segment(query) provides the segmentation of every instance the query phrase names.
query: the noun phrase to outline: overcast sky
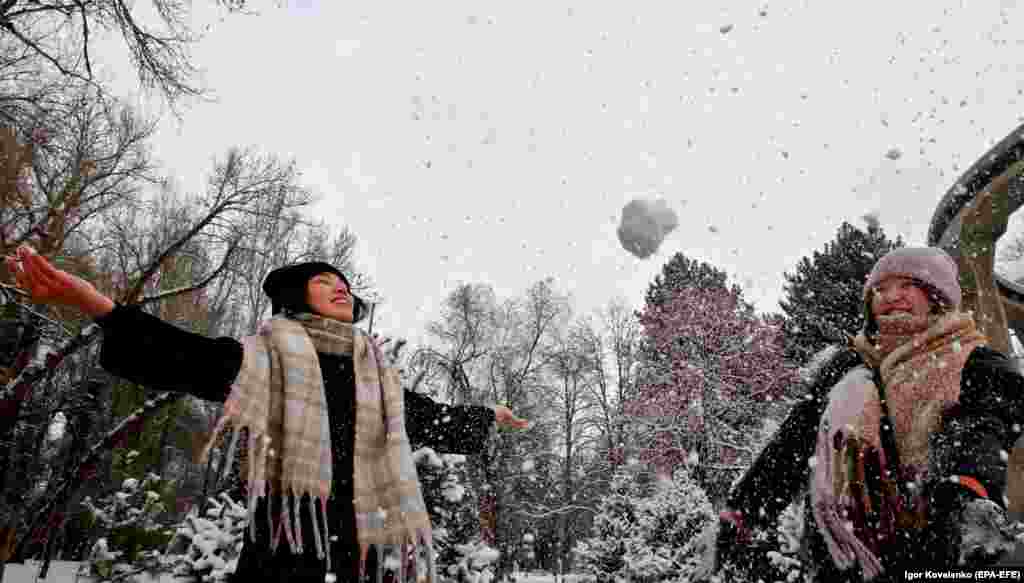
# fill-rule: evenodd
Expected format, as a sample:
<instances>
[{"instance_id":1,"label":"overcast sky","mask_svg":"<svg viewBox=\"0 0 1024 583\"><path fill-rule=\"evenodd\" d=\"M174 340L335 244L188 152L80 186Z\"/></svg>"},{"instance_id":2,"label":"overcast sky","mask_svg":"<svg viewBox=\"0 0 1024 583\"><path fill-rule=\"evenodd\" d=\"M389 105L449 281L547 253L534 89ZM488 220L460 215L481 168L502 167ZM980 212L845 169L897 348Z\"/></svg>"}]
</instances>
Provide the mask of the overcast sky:
<instances>
[{"instance_id":1,"label":"overcast sky","mask_svg":"<svg viewBox=\"0 0 1024 583\"><path fill-rule=\"evenodd\" d=\"M215 20L215 11L197 1L195 22L214 26L193 54L219 102L193 105L179 124L168 119L154 142L156 154L186 188L199 188L214 156L237 144L296 158L306 181L323 199L314 212L334 223L349 225L360 238L358 259L386 299L377 323L384 332L417 337L457 281L492 283L501 298L518 295L539 278L552 275L560 288L574 294L576 310L587 313L617 295L639 307L646 286L674 251L714 263L731 273L762 311L776 311L784 271L834 237L838 225L877 211L888 235L922 245L937 201L965 168L1024 120L1024 2L602 2L325 2L287 0L285 7L256 3L261 15ZM680 224L651 259L640 261L622 250L614 233L622 206L633 197L663 198L679 214ZM126 92L136 82L131 69L114 61L110 69Z\"/></svg>"}]
</instances>

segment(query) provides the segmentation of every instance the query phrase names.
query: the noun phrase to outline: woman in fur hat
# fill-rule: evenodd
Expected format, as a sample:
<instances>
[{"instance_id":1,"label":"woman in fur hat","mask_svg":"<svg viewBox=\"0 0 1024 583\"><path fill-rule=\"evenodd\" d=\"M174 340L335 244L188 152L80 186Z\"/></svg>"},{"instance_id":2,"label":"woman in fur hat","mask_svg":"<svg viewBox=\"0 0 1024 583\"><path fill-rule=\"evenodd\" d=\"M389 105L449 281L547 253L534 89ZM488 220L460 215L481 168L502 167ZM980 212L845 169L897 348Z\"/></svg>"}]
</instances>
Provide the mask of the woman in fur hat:
<instances>
[{"instance_id":1,"label":"woman in fur hat","mask_svg":"<svg viewBox=\"0 0 1024 583\"><path fill-rule=\"evenodd\" d=\"M971 315L960 311L961 292L955 263L941 248L907 247L893 250L876 263L864 287L866 327L813 372L806 400L797 405L752 466L733 489L719 527L719 563L750 553L753 528L772 528L780 512L802 493L807 492L804 550L818 582L902 580L903 570L959 568L992 564L1013 545L1005 520L1007 453L1020 434L1024 415L1024 380L1006 356L988 348Z\"/></svg>"},{"instance_id":2,"label":"woman in fur hat","mask_svg":"<svg viewBox=\"0 0 1024 583\"><path fill-rule=\"evenodd\" d=\"M431 527L417 478L409 442L430 446L442 452L479 453L493 425L522 429L528 424L505 407L447 406L401 388L395 369L388 367L377 344L353 324L366 316L366 304L351 292L346 276L329 264L317 262L290 265L271 272L262 287L272 300L273 317L254 335L241 339L209 338L181 330L135 308L113 303L86 281L58 269L25 246L6 260L19 285L30 293L33 301L76 306L97 320L104 333L100 364L111 373L155 389L187 392L205 400L224 402L224 414L203 454L225 428L232 428L229 451L242 446L247 457L245 482L250 522L234 581L355 582L368 567L384 569L377 553L389 548L406 557L419 556L419 580L436 580L431 549ZM237 444L242 429L248 430L246 443Z\"/></svg>"}]
</instances>

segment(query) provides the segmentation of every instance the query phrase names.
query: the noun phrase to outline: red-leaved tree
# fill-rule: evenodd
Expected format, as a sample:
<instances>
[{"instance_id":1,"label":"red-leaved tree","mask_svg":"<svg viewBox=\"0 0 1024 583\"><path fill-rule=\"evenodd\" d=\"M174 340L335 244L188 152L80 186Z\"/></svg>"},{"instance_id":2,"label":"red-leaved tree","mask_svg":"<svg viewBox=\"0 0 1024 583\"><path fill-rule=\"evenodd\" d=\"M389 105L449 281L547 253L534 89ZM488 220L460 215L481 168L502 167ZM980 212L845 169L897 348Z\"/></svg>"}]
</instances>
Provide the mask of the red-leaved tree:
<instances>
[{"instance_id":1,"label":"red-leaved tree","mask_svg":"<svg viewBox=\"0 0 1024 583\"><path fill-rule=\"evenodd\" d=\"M670 476L672 468L684 463L692 466L693 475L713 501L721 501L738 472L749 464L762 437L765 419L778 412L783 396L797 384L797 369L784 361L780 330L755 313L752 306L743 300L740 289L683 287L673 289L661 303L648 303L639 317L648 350L641 374L638 395L626 408L637 437L640 456L661 474Z\"/></svg>"}]
</instances>

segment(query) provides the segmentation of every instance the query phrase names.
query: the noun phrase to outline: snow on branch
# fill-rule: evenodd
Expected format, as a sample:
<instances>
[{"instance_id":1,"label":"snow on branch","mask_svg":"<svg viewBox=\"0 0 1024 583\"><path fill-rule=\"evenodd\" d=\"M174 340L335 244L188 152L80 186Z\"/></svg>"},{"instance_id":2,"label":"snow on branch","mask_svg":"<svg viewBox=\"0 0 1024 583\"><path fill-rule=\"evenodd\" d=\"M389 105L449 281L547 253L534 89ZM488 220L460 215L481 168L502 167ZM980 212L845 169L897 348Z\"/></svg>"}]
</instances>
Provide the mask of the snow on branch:
<instances>
[{"instance_id":1,"label":"snow on branch","mask_svg":"<svg viewBox=\"0 0 1024 583\"><path fill-rule=\"evenodd\" d=\"M47 516L52 508L65 502L76 488L87 482L97 465L100 457L104 452L123 443L129 434L140 430L144 421L161 410L167 405L171 404L184 397L184 393L165 392L152 399L147 400L144 405L123 419L101 439L90 448L79 462L75 464L68 478L41 500L26 516L35 517L36 522ZM33 532L35 524L32 528L28 529L24 532Z\"/></svg>"},{"instance_id":2,"label":"snow on branch","mask_svg":"<svg viewBox=\"0 0 1024 583\"><path fill-rule=\"evenodd\" d=\"M48 375L53 373L58 365L68 356L89 345L99 337L100 327L94 323L85 327L76 335L65 342L54 351L52 345L44 340L40 340L33 358L25 368L0 391L0 403L13 399L22 398L29 389Z\"/></svg>"}]
</instances>

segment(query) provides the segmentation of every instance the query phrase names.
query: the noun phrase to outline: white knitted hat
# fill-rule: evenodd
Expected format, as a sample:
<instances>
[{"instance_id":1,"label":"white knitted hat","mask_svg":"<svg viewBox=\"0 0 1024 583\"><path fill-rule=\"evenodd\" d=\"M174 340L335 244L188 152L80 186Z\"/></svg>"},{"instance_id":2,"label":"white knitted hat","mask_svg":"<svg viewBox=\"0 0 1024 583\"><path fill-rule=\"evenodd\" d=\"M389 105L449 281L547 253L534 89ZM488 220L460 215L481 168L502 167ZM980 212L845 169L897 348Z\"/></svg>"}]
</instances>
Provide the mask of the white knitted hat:
<instances>
[{"instance_id":1,"label":"white knitted hat","mask_svg":"<svg viewBox=\"0 0 1024 583\"><path fill-rule=\"evenodd\" d=\"M900 276L912 278L923 282L933 288L951 308L955 309L959 307L962 297L961 288L959 284L957 264L943 249L935 247L902 247L890 251L875 264L865 284L863 297L868 298L869 292L887 277Z\"/></svg>"}]
</instances>

